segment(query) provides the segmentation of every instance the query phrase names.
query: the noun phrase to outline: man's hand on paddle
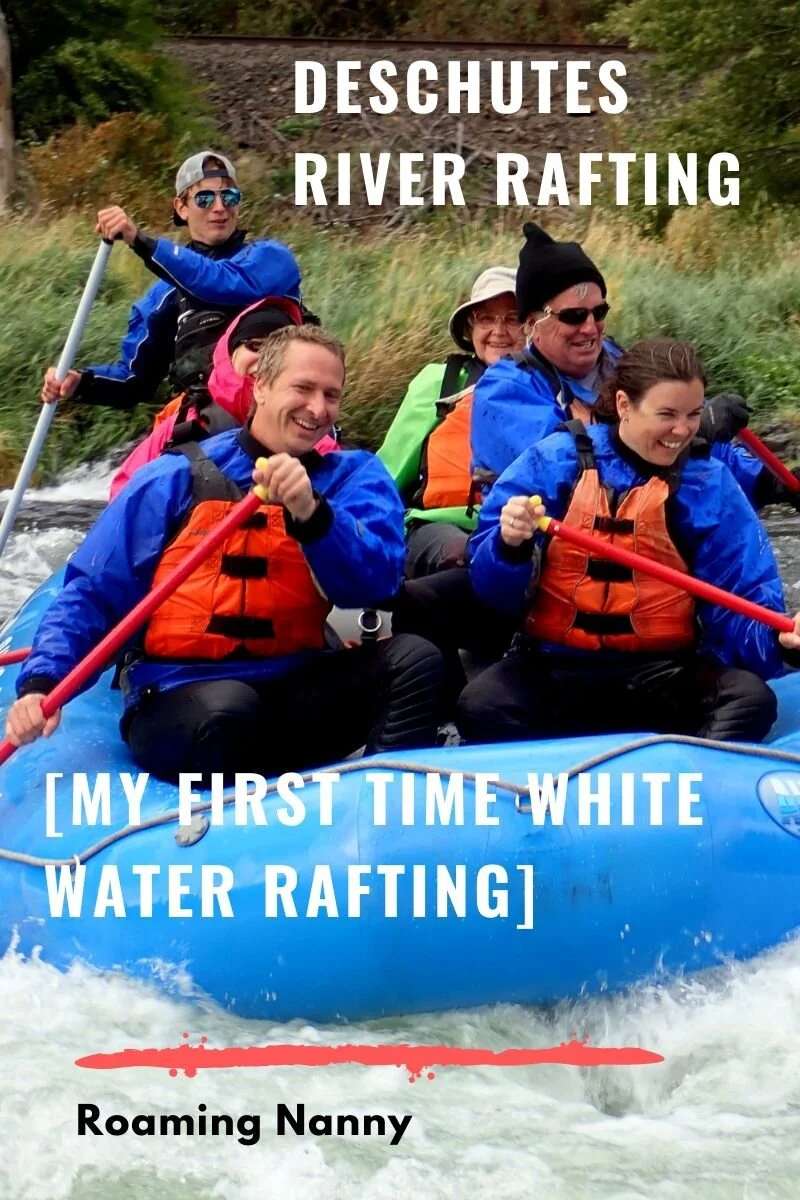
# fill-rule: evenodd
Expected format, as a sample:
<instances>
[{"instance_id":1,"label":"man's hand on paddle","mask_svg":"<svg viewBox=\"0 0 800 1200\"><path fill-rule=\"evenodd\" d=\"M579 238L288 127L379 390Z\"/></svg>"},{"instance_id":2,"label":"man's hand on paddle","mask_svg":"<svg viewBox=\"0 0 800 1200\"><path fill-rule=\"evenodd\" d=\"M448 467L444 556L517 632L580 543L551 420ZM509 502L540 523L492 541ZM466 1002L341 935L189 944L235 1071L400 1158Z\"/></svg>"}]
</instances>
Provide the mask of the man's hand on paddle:
<instances>
[{"instance_id":1,"label":"man's hand on paddle","mask_svg":"<svg viewBox=\"0 0 800 1200\"><path fill-rule=\"evenodd\" d=\"M120 206L111 206L98 212L96 232L109 241L113 241L116 237L120 237L129 245L133 244L137 231L137 226Z\"/></svg>"},{"instance_id":2,"label":"man's hand on paddle","mask_svg":"<svg viewBox=\"0 0 800 1200\"><path fill-rule=\"evenodd\" d=\"M82 373L76 370L69 370L64 380L60 384L56 377L56 367L49 367L45 374L41 397L42 403L52 403L60 399L65 399L72 395L80 382Z\"/></svg>"},{"instance_id":3,"label":"man's hand on paddle","mask_svg":"<svg viewBox=\"0 0 800 1200\"><path fill-rule=\"evenodd\" d=\"M306 521L312 516L319 504L319 500L314 494L311 481L305 468L297 458L284 452L270 456L263 469L255 469L252 476L254 482L267 488L271 501L282 504L290 513L294 519L300 522Z\"/></svg>"},{"instance_id":4,"label":"man's hand on paddle","mask_svg":"<svg viewBox=\"0 0 800 1200\"><path fill-rule=\"evenodd\" d=\"M6 738L15 746L32 743L40 736L49 737L58 727L61 717L60 709L49 718L45 718L40 705L45 698L44 694L30 693L15 701L7 715Z\"/></svg>"}]
</instances>

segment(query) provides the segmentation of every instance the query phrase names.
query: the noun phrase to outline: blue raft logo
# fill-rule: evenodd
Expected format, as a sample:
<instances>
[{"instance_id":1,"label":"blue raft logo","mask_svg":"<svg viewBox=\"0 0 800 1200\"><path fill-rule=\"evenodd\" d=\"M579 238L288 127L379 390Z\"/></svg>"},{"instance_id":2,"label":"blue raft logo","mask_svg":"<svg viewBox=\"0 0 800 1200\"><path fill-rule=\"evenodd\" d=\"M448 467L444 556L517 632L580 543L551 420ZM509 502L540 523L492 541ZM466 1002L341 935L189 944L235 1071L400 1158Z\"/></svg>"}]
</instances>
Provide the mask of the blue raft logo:
<instances>
[{"instance_id":1,"label":"blue raft logo","mask_svg":"<svg viewBox=\"0 0 800 1200\"><path fill-rule=\"evenodd\" d=\"M772 819L787 832L800 838L800 772L767 773L758 783L758 796L765 810Z\"/></svg>"}]
</instances>

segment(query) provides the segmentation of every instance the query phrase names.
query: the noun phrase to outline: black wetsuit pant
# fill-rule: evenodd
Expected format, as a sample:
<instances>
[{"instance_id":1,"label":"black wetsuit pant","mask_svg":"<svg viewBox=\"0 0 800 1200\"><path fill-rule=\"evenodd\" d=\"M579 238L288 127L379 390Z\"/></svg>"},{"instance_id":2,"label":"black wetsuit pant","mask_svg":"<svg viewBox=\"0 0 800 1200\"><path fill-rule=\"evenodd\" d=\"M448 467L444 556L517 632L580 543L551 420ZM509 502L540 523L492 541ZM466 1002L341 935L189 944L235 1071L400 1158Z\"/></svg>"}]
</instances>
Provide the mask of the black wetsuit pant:
<instances>
[{"instance_id":1,"label":"black wetsuit pant","mask_svg":"<svg viewBox=\"0 0 800 1200\"><path fill-rule=\"evenodd\" d=\"M655 657L647 655L611 655L587 663L588 656L543 653L534 644L525 642L500 662L490 667L465 687L458 700L456 722L461 736L474 743L641 730L690 735L725 741L760 741L765 737L777 716L777 701L771 689L751 672L721 666L695 656Z\"/></svg>"},{"instance_id":2,"label":"black wetsuit pant","mask_svg":"<svg viewBox=\"0 0 800 1200\"><path fill-rule=\"evenodd\" d=\"M405 565L405 575L408 580L424 577L454 567L463 567L466 562L466 548L470 534L456 525L442 522L420 521L411 523L406 538L407 551Z\"/></svg>"},{"instance_id":3,"label":"black wetsuit pant","mask_svg":"<svg viewBox=\"0 0 800 1200\"><path fill-rule=\"evenodd\" d=\"M138 765L160 779L175 781L180 772L233 774L238 771L267 775L304 770L338 761L365 745L368 754L434 745L441 714L444 668L440 651L419 637L402 636L312 657L278 678L257 681L225 680L193 683L161 693L149 692L123 718L122 732Z\"/></svg>"},{"instance_id":4,"label":"black wetsuit pant","mask_svg":"<svg viewBox=\"0 0 800 1200\"><path fill-rule=\"evenodd\" d=\"M519 619L509 617L481 601L472 587L468 568L462 567L438 572L425 577L406 581L401 590L386 606L392 610L392 628L395 633L413 633L425 638L439 648L444 656L447 673L448 717L452 715L454 703L467 681L458 651L468 651L479 666L495 662L506 652L519 625Z\"/></svg>"}]
</instances>

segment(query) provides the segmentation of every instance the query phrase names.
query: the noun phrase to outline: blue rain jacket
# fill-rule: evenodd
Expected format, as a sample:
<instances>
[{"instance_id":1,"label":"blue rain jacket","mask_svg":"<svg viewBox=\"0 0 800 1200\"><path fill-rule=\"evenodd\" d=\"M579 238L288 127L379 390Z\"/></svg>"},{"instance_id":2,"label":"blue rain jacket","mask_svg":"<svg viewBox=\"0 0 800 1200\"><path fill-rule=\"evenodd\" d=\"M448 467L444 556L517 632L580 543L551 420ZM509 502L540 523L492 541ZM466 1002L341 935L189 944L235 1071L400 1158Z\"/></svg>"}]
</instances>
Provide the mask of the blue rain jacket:
<instances>
[{"instance_id":1,"label":"blue rain jacket","mask_svg":"<svg viewBox=\"0 0 800 1200\"><path fill-rule=\"evenodd\" d=\"M127 332L121 344L119 360L114 364L92 365L85 372L74 398L82 402L127 409L143 401L149 402L168 373L174 354L180 296L182 292L205 304L240 310L269 295L284 295L299 301L300 271L292 253L284 244L266 239L247 243L242 232L238 231L221 247L185 246L140 233L132 247L159 279L132 308Z\"/></svg>"}]
</instances>

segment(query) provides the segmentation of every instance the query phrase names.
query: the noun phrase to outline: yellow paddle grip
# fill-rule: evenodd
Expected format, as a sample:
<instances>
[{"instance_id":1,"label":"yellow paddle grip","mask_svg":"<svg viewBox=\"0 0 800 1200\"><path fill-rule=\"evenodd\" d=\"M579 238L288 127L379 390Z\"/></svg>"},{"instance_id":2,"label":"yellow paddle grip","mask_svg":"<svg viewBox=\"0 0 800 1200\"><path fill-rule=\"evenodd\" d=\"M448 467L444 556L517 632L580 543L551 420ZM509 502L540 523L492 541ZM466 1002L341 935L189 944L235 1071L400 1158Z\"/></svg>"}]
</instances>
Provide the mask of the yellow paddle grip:
<instances>
[{"instance_id":1,"label":"yellow paddle grip","mask_svg":"<svg viewBox=\"0 0 800 1200\"><path fill-rule=\"evenodd\" d=\"M264 503L269 501L269 489L263 485L254 485L253 490ZM257 458L255 466L258 470L262 470L266 468L267 460L264 456Z\"/></svg>"},{"instance_id":2,"label":"yellow paddle grip","mask_svg":"<svg viewBox=\"0 0 800 1200\"><path fill-rule=\"evenodd\" d=\"M547 532L550 524L551 518L544 516L537 519L537 528L542 532ZM542 499L539 495L534 495L529 498L530 507L533 509L542 504Z\"/></svg>"}]
</instances>

